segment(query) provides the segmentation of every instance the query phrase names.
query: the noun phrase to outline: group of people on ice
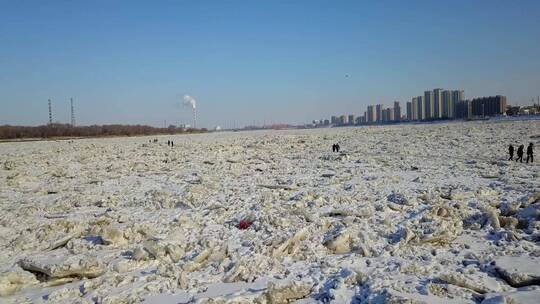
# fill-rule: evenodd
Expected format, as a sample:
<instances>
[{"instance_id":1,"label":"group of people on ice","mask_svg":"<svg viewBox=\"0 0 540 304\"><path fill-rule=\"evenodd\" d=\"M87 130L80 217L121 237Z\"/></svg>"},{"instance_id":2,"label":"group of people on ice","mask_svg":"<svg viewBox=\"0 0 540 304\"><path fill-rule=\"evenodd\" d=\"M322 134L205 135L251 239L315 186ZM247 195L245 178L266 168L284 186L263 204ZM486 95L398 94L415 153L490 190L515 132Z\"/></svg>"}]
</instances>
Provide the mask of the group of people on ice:
<instances>
[{"instance_id":1,"label":"group of people on ice","mask_svg":"<svg viewBox=\"0 0 540 304\"><path fill-rule=\"evenodd\" d=\"M526 151L527 157L526 159L526 163L533 162L533 144L531 141L528 146ZM523 162L524 145L520 145L517 150L517 157L515 161ZM514 160L514 147L513 145L509 145L508 154L509 152L509 159L507 160ZM340 148L339 143L338 145L337 143L332 145L332 151L335 152L339 152Z\"/></svg>"},{"instance_id":2,"label":"group of people on ice","mask_svg":"<svg viewBox=\"0 0 540 304\"><path fill-rule=\"evenodd\" d=\"M168 140L167 143L168 146L173 147L174 147L174 142L172 140ZM149 140L149 143L157 143L158 141L158 139L152 139L154 140Z\"/></svg>"},{"instance_id":3,"label":"group of people on ice","mask_svg":"<svg viewBox=\"0 0 540 304\"><path fill-rule=\"evenodd\" d=\"M527 154L526 163L529 163L529 159L530 160L532 164L533 160L533 143L529 143L529 146L527 147L526 154ZM515 161L523 162L524 145L520 145L517 150L517 157ZM509 154L509 159L507 160L514 160L514 146L510 145L508 150Z\"/></svg>"}]
</instances>

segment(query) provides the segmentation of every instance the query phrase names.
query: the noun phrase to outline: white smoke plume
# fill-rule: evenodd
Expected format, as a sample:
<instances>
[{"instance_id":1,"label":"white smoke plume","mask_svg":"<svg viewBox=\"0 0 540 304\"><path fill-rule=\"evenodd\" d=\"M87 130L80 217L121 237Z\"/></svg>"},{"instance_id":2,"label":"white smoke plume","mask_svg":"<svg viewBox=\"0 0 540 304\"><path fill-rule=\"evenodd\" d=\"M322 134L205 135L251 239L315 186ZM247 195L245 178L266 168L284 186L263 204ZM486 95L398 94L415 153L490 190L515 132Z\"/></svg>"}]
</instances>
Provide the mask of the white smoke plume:
<instances>
[{"instance_id":1,"label":"white smoke plume","mask_svg":"<svg viewBox=\"0 0 540 304\"><path fill-rule=\"evenodd\" d=\"M186 94L183 98L184 102L183 102L185 106L190 106L194 111L196 108L196 100L191 96Z\"/></svg>"}]
</instances>

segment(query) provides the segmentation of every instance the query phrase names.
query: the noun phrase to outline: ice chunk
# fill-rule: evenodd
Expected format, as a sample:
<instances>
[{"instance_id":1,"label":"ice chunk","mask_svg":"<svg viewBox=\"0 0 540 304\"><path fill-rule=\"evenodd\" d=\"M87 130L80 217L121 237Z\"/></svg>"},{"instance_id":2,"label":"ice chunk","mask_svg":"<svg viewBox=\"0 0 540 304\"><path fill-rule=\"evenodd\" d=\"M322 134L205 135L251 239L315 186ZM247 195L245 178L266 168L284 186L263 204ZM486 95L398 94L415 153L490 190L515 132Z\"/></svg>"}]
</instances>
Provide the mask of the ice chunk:
<instances>
[{"instance_id":1,"label":"ice chunk","mask_svg":"<svg viewBox=\"0 0 540 304\"><path fill-rule=\"evenodd\" d=\"M298 282L292 282L288 281L286 282L282 282L276 283L272 282L268 283L268 287L266 292L263 294L266 298L268 304L285 304L290 303L296 300L304 298L311 293L313 286L313 282L306 282L302 281Z\"/></svg>"},{"instance_id":2,"label":"ice chunk","mask_svg":"<svg viewBox=\"0 0 540 304\"><path fill-rule=\"evenodd\" d=\"M481 304L511 304L515 303L524 304L538 304L540 297L540 289L536 288L533 289L529 287L524 288L520 288L516 290L502 293L497 293L487 294Z\"/></svg>"},{"instance_id":3,"label":"ice chunk","mask_svg":"<svg viewBox=\"0 0 540 304\"><path fill-rule=\"evenodd\" d=\"M124 237L124 233L120 229L111 227L108 227L104 229L101 235L102 240L105 245L109 245L122 246L127 244L127 240Z\"/></svg>"},{"instance_id":4,"label":"ice chunk","mask_svg":"<svg viewBox=\"0 0 540 304\"><path fill-rule=\"evenodd\" d=\"M530 204L534 204L538 202L540 202L540 192L535 192L535 193L531 195L528 199L528 203Z\"/></svg>"},{"instance_id":5,"label":"ice chunk","mask_svg":"<svg viewBox=\"0 0 540 304\"><path fill-rule=\"evenodd\" d=\"M540 285L540 258L536 257L520 256L503 256L495 259L496 269L498 273L502 276L504 280L514 287L519 287L531 285Z\"/></svg>"},{"instance_id":6,"label":"ice chunk","mask_svg":"<svg viewBox=\"0 0 540 304\"><path fill-rule=\"evenodd\" d=\"M16 268L4 273L0 274L0 296L6 296L14 293L27 286L40 283L33 274L29 272L24 271L16 266Z\"/></svg>"},{"instance_id":7,"label":"ice chunk","mask_svg":"<svg viewBox=\"0 0 540 304\"><path fill-rule=\"evenodd\" d=\"M327 247L332 253L339 254L349 253L351 250L351 236L350 232L344 229L340 229L329 232L326 239L322 244Z\"/></svg>"},{"instance_id":8,"label":"ice chunk","mask_svg":"<svg viewBox=\"0 0 540 304\"><path fill-rule=\"evenodd\" d=\"M30 257L22 259L19 263L22 268L29 271L41 273L46 275L51 278L76 277L82 277L91 278L100 276L105 272L105 268L101 262L96 257L83 255L68 256L68 257L61 254L55 255L42 255Z\"/></svg>"}]
</instances>

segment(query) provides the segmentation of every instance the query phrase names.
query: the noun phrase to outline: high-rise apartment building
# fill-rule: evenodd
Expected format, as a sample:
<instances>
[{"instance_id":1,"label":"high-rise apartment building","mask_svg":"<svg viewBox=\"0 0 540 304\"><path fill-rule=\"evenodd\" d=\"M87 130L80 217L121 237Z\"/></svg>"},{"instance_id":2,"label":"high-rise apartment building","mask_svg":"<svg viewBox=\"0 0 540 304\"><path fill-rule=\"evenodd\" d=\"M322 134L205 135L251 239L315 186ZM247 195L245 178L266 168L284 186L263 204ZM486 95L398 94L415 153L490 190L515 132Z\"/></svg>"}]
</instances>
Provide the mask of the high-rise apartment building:
<instances>
[{"instance_id":1,"label":"high-rise apartment building","mask_svg":"<svg viewBox=\"0 0 540 304\"><path fill-rule=\"evenodd\" d=\"M437 88L433 90L433 103L434 107L433 108L433 117L431 118L438 119L443 117L443 114L442 116L443 111L442 96L443 89L439 88Z\"/></svg>"},{"instance_id":2,"label":"high-rise apartment building","mask_svg":"<svg viewBox=\"0 0 540 304\"><path fill-rule=\"evenodd\" d=\"M402 113L400 103L399 101L395 101L394 103L393 114L393 121L400 121L401 119Z\"/></svg>"},{"instance_id":3,"label":"high-rise apartment building","mask_svg":"<svg viewBox=\"0 0 540 304\"><path fill-rule=\"evenodd\" d=\"M423 119L433 119L434 117L434 96L433 91L425 91L424 94L424 112Z\"/></svg>"},{"instance_id":4,"label":"high-rise apartment building","mask_svg":"<svg viewBox=\"0 0 540 304\"><path fill-rule=\"evenodd\" d=\"M412 111L410 120L418 120L418 99L417 97L413 97L412 100Z\"/></svg>"},{"instance_id":5,"label":"high-rise apartment building","mask_svg":"<svg viewBox=\"0 0 540 304\"><path fill-rule=\"evenodd\" d=\"M452 94L451 99L453 101L451 101L454 106L454 116L455 118L457 114L456 113L458 105L459 104L463 101L465 100L464 97L464 91L462 90L452 90L451 93Z\"/></svg>"},{"instance_id":6,"label":"high-rise apartment building","mask_svg":"<svg viewBox=\"0 0 540 304\"><path fill-rule=\"evenodd\" d=\"M498 96L482 97L473 99L471 103L472 111L472 116L493 116L502 115L506 110L506 96L496 95Z\"/></svg>"},{"instance_id":7,"label":"high-rise apartment building","mask_svg":"<svg viewBox=\"0 0 540 304\"><path fill-rule=\"evenodd\" d=\"M377 104L376 107L376 120L377 122L381 122L383 119L382 120L382 115L383 105L381 104Z\"/></svg>"},{"instance_id":8,"label":"high-rise apartment building","mask_svg":"<svg viewBox=\"0 0 540 304\"><path fill-rule=\"evenodd\" d=\"M339 119L339 124L344 125L348 124L348 116L344 115L341 115Z\"/></svg>"},{"instance_id":9,"label":"high-rise apartment building","mask_svg":"<svg viewBox=\"0 0 540 304\"><path fill-rule=\"evenodd\" d=\"M388 110L386 109L382 109L381 112L382 120L380 121L385 122L387 122L389 118L388 117Z\"/></svg>"},{"instance_id":10,"label":"high-rise apartment building","mask_svg":"<svg viewBox=\"0 0 540 304\"><path fill-rule=\"evenodd\" d=\"M355 115L352 114L348 116L348 123L352 125L356 124L356 122Z\"/></svg>"},{"instance_id":11,"label":"high-rise apartment building","mask_svg":"<svg viewBox=\"0 0 540 304\"><path fill-rule=\"evenodd\" d=\"M387 108L387 121L391 122L394 121L395 121L395 116L394 112L395 113L394 109L390 108Z\"/></svg>"},{"instance_id":12,"label":"high-rise apartment building","mask_svg":"<svg viewBox=\"0 0 540 304\"><path fill-rule=\"evenodd\" d=\"M334 124L334 125L339 123L339 118L336 116L331 116L331 123Z\"/></svg>"},{"instance_id":13,"label":"high-rise apartment building","mask_svg":"<svg viewBox=\"0 0 540 304\"><path fill-rule=\"evenodd\" d=\"M472 101L464 103L464 90L445 90L438 88L431 91L425 91L423 96L413 97L410 102L406 102L406 108L402 109L399 101L394 101L393 108L386 108L381 104L373 105L369 105L364 113L363 119L358 120L355 116L350 115L346 118L349 124L353 124L357 121L368 123L399 121L405 119L409 121L419 121L426 120L470 117L473 113L472 106ZM501 107L506 108L506 99L501 96L497 96L498 103L490 100L489 111L485 115L497 115L492 113L504 112ZM475 111L479 111L476 106ZM477 100L475 104L479 104Z\"/></svg>"},{"instance_id":14,"label":"high-rise apartment building","mask_svg":"<svg viewBox=\"0 0 540 304\"><path fill-rule=\"evenodd\" d=\"M461 101L456 103L455 108L455 118L466 119L472 117L472 103L468 100L463 100Z\"/></svg>"},{"instance_id":15,"label":"high-rise apartment building","mask_svg":"<svg viewBox=\"0 0 540 304\"><path fill-rule=\"evenodd\" d=\"M442 93L442 118L453 118L454 116L454 105L453 103L451 91L445 89Z\"/></svg>"},{"instance_id":16,"label":"high-rise apartment building","mask_svg":"<svg viewBox=\"0 0 540 304\"><path fill-rule=\"evenodd\" d=\"M425 120L426 118L426 108L424 98L424 96L418 96L417 99L417 120Z\"/></svg>"},{"instance_id":17,"label":"high-rise apartment building","mask_svg":"<svg viewBox=\"0 0 540 304\"><path fill-rule=\"evenodd\" d=\"M452 98L455 103L460 102L464 100L464 91L462 90L453 90L452 93Z\"/></svg>"},{"instance_id":18,"label":"high-rise apartment building","mask_svg":"<svg viewBox=\"0 0 540 304\"><path fill-rule=\"evenodd\" d=\"M375 107L373 105L369 105L367 108L366 115L368 124L369 123L374 123L376 120L376 114Z\"/></svg>"}]
</instances>

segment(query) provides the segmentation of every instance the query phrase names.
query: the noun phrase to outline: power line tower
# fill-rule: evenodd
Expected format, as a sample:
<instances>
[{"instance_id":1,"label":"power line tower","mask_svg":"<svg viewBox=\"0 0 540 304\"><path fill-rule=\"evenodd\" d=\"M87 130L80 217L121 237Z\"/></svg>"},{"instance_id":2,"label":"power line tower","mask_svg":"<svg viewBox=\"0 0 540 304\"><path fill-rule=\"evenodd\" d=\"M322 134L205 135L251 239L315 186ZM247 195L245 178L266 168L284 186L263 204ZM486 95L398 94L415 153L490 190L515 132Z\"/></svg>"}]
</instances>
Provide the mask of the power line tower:
<instances>
[{"instance_id":1,"label":"power line tower","mask_svg":"<svg viewBox=\"0 0 540 304\"><path fill-rule=\"evenodd\" d=\"M74 127L75 127L75 116L74 109L73 98L70 98L71 114L71 126Z\"/></svg>"},{"instance_id":2,"label":"power line tower","mask_svg":"<svg viewBox=\"0 0 540 304\"><path fill-rule=\"evenodd\" d=\"M51 99L48 99L48 103L49 117L49 124L51 125L53 124L52 109L52 104Z\"/></svg>"}]
</instances>

